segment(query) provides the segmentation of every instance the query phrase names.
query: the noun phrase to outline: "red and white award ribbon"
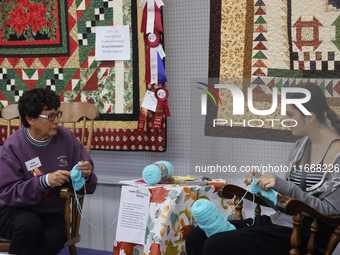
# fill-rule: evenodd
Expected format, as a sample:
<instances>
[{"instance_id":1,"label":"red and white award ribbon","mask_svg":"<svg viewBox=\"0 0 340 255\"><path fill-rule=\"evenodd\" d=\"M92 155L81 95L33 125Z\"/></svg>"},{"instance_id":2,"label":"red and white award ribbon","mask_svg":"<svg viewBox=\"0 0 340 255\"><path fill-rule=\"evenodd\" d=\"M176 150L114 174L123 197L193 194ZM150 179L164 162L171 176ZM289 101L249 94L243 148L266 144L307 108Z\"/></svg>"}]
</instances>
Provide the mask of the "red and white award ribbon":
<instances>
[{"instance_id":1,"label":"red and white award ribbon","mask_svg":"<svg viewBox=\"0 0 340 255\"><path fill-rule=\"evenodd\" d=\"M161 129L162 125L163 117L163 112L165 116L165 117L170 116L169 108L167 99L169 94L166 88L162 87L158 87L155 92L155 96L157 100L157 104L155 116L154 115L153 129Z\"/></svg>"},{"instance_id":2,"label":"red and white award ribbon","mask_svg":"<svg viewBox=\"0 0 340 255\"><path fill-rule=\"evenodd\" d=\"M147 34L150 33L154 33L154 29L155 25L158 31L163 31L162 27L160 7L164 5L164 4L162 0L141 0L139 7L143 8L142 24L141 27L141 32L143 32Z\"/></svg>"},{"instance_id":3,"label":"red and white award ribbon","mask_svg":"<svg viewBox=\"0 0 340 255\"><path fill-rule=\"evenodd\" d=\"M147 34L144 35L144 39L146 47L146 59L145 78L145 82L149 83L150 84L158 84L167 81L164 69L164 67L162 59L166 56L160 42L160 35L156 28L153 33Z\"/></svg>"}]
</instances>

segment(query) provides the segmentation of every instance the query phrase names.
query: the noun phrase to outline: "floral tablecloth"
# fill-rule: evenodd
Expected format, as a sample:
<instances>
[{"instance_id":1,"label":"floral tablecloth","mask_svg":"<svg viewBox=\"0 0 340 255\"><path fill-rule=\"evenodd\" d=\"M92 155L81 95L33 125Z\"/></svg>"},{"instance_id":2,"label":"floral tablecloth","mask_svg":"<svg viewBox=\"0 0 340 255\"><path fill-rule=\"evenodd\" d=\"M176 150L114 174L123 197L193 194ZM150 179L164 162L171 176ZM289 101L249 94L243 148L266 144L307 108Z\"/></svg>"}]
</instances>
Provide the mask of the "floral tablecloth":
<instances>
[{"instance_id":1,"label":"floral tablecloth","mask_svg":"<svg viewBox=\"0 0 340 255\"><path fill-rule=\"evenodd\" d=\"M166 185L148 187L151 194L149 215L147 223L146 236L145 235L146 244L143 246L137 244L122 242L115 242L113 253L115 255L185 255L185 239L187 234L195 223L191 211L191 207L197 199L207 199L214 203L219 209L227 217L232 211L231 205L234 203L231 200L221 199L217 194L218 189L224 182L211 183L207 186L180 186L176 185L172 186Z\"/></svg>"}]
</instances>

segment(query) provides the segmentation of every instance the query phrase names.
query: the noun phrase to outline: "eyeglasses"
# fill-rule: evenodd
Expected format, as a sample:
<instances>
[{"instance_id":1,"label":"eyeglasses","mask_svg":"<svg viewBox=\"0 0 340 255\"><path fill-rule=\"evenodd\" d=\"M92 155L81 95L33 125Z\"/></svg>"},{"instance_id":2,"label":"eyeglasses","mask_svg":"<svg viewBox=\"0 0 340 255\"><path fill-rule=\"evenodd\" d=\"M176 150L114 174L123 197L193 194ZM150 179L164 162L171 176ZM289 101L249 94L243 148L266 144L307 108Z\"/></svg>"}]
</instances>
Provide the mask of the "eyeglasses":
<instances>
[{"instance_id":1,"label":"eyeglasses","mask_svg":"<svg viewBox=\"0 0 340 255\"><path fill-rule=\"evenodd\" d=\"M53 122L57 116L59 120L62 116L62 111L58 111L55 115L55 113L51 113L48 115L40 115L38 116L46 119L48 119L48 120Z\"/></svg>"}]
</instances>

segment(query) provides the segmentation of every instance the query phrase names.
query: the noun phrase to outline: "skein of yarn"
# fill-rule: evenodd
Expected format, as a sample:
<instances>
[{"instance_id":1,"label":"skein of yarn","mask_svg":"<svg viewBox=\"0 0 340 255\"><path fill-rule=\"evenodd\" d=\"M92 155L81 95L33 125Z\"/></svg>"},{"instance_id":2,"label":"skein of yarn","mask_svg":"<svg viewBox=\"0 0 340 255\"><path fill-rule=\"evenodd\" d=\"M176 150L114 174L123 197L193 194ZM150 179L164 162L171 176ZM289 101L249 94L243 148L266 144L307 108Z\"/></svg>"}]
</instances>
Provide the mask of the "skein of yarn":
<instances>
[{"instance_id":1,"label":"skein of yarn","mask_svg":"<svg viewBox=\"0 0 340 255\"><path fill-rule=\"evenodd\" d=\"M200 199L195 201L192 207L192 214L199 227L205 232L208 237L214 234L227 231L234 230L237 228L230 223L227 219L225 219L218 209L213 203L206 199Z\"/></svg>"},{"instance_id":2,"label":"skein of yarn","mask_svg":"<svg viewBox=\"0 0 340 255\"><path fill-rule=\"evenodd\" d=\"M162 181L170 179L173 176L174 172L174 168L172 164L170 162L166 161L158 161L154 163L145 167L142 173L143 180L147 183L151 185L157 184L158 183Z\"/></svg>"}]
</instances>

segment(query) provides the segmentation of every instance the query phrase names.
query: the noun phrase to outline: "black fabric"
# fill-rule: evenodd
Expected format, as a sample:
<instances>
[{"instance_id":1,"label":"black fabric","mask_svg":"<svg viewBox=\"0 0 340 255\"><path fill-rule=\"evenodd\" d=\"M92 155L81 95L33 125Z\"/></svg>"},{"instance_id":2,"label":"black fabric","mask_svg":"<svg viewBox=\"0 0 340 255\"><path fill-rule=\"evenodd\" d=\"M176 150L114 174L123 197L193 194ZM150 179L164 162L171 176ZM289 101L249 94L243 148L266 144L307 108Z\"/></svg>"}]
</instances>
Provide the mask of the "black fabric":
<instances>
[{"instance_id":1,"label":"black fabric","mask_svg":"<svg viewBox=\"0 0 340 255\"><path fill-rule=\"evenodd\" d=\"M272 255L288 255L291 248L290 245L290 240L292 229L287 227L279 226L272 223L269 216L256 216L254 226L251 226L254 220L250 218L245 220L231 220L230 222L237 228L236 230L218 233L207 238L203 230L198 227L193 228L186 237L186 242L185 246L187 255L247 255L251 254ZM300 254L307 254L307 249L306 249L309 237L306 236L307 228L302 231L301 239ZM322 235L316 236L321 240L325 233L326 232L322 232ZM319 255L324 254L318 250L313 253Z\"/></svg>"},{"instance_id":2,"label":"black fabric","mask_svg":"<svg viewBox=\"0 0 340 255\"><path fill-rule=\"evenodd\" d=\"M40 216L25 208L19 208L5 207L0 212L0 236L4 238L11 239L11 243L9 252L10 254L25 255L57 255L62 249L67 239L66 225L64 219L64 215L60 214L51 214Z\"/></svg>"}]
</instances>

